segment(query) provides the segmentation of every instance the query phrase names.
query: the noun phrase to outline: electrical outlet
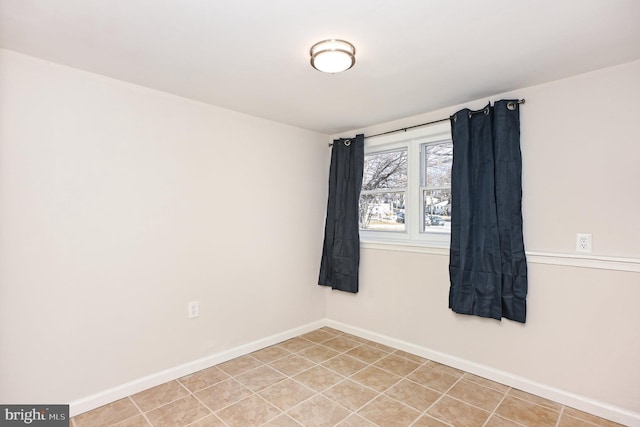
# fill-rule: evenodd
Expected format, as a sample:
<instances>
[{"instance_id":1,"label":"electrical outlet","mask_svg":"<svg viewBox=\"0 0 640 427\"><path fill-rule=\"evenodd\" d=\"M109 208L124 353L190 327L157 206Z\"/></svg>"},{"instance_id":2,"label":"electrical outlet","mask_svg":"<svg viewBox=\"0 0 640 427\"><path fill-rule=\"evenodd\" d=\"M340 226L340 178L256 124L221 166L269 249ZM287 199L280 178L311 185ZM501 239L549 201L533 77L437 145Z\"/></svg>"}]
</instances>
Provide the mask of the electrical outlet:
<instances>
[{"instance_id":1,"label":"electrical outlet","mask_svg":"<svg viewBox=\"0 0 640 427\"><path fill-rule=\"evenodd\" d=\"M194 318L199 317L199 301L193 301L188 303L188 318Z\"/></svg>"},{"instance_id":2,"label":"electrical outlet","mask_svg":"<svg viewBox=\"0 0 640 427\"><path fill-rule=\"evenodd\" d=\"M592 235L588 234L578 233L576 240L576 252L583 253L592 253Z\"/></svg>"}]
</instances>

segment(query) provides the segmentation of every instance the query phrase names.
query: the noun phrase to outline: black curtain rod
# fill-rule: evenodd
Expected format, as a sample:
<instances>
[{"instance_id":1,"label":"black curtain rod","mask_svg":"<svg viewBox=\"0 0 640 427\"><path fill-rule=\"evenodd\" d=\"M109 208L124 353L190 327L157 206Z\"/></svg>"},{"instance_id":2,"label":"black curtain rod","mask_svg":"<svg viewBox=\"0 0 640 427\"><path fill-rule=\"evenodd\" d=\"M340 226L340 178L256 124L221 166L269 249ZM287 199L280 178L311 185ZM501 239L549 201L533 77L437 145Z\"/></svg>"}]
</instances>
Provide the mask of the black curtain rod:
<instances>
[{"instance_id":1,"label":"black curtain rod","mask_svg":"<svg viewBox=\"0 0 640 427\"><path fill-rule=\"evenodd\" d=\"M372 135L365 136L365 139L384 135L403 131L405 132L410 129L434 124L442 122L449 121L451 118L444 118L442 119L436 120L407 127L388 131ZM482 113L486 110L483 107L483 109L471 112L470 114L475 114ZM517 104L524 104L526 99L521 99L517 101ZM333 147L333 143L328 143L329 147Z\"/></svg>"}]
</instances>

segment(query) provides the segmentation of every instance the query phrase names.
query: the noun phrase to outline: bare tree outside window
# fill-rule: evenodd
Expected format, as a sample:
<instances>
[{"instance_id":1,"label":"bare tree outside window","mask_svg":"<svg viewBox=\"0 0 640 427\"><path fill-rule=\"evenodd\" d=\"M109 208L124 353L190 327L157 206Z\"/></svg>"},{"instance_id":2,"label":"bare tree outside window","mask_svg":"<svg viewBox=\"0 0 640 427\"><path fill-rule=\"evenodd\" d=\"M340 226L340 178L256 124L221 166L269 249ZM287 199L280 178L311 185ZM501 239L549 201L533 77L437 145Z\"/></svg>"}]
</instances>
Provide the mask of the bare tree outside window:
<instances>
[{"instance_id":1,"label":"bare tree outside window","mask_svg":"<svg viewBox=\"0 0 640 427\"><path fill-rule=\"evenodd\" d=\"M364 161L364 170L363 183L360 200L359 213L360 229L399 231L405 231L405 204L407 181L407 149L401 150L382 152L366 155Z\"/></svg>"},{"instance_id":2,"label":"bare tree outside window","mask_svg":"<svg viewBox=\"0 0 640 427\"><path fill-rule=\"evenodd\" d=\"M375 148L365 154L364 163L363 182L359 204L359 217L360 229L366 238L383 239L390 241L408 240L438 242L444 242L451 230L451 184L453 157L453 145L449 134L443 138L427 142L411 139L397 148L384 150L383 145L375 152ZM400 232L395 235L389 232ZM417 170L409 170L414 166Z\"/></svg>"},{"instance_id":3,"label":"bare tree outside window","mask_svg":"<svg viewBox=\"0 0 640 427\"><path fill-rule=\"evenodd\" d=\"M422 209L422 232L450 233L451 227L450 217L451 201L451 177L453 157L453 146L451 142L433 144L426 144L422 146L422 182L421 187Z\"/></svg>"}]
</instances>

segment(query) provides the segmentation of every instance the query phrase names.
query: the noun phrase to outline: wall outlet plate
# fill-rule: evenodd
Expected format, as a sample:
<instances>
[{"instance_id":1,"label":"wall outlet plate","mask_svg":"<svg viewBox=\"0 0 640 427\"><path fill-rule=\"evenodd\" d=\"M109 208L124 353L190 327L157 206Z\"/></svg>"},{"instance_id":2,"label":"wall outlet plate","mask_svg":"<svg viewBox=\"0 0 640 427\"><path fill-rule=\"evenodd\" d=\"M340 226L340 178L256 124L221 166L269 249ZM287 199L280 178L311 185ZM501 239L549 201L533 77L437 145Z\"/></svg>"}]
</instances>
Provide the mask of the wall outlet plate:
<instances>
[{"instance_id":1,"label":"wall outlet plate","mask_svg":"<svg viewBox=\"0 0 640 427\"><path fill-rule=\"evenodd\" d=\"M576 239L576 252L583 253L592 253L592 234L578 233Z\"/></svg>"},{"instance_id":2,"label":"wall outlet plate","mask_svg":"<svg viewBox=\"0 0 640 427\"><path fill-rule=\"evenodd\" d=\"M199 301L192 301L188 303L188 317L189 319L199 317Z\"/></svg>"}]
</instances>

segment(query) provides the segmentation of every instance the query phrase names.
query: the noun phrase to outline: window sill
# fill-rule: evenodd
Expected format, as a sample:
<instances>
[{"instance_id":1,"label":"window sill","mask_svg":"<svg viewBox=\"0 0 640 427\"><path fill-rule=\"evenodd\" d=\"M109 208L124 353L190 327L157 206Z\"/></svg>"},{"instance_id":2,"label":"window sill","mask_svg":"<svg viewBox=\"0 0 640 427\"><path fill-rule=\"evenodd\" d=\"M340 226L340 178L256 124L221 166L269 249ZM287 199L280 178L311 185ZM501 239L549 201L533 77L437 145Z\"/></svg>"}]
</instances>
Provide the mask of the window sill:
<instances>
[{"instance_id":1,"label":"window sill","mask_svg":"<svg viewBox=\"0 0 640 427\"><path fill-rule=\"evenodd\" d=\"M382 241L378 240L362 239L361 237L360 246L362 249L366 249L390 251L407 252L429 254L436 255L449 256L449 242L424 242L408 241L388 240Z\"/></svg>"}]
</instances>

